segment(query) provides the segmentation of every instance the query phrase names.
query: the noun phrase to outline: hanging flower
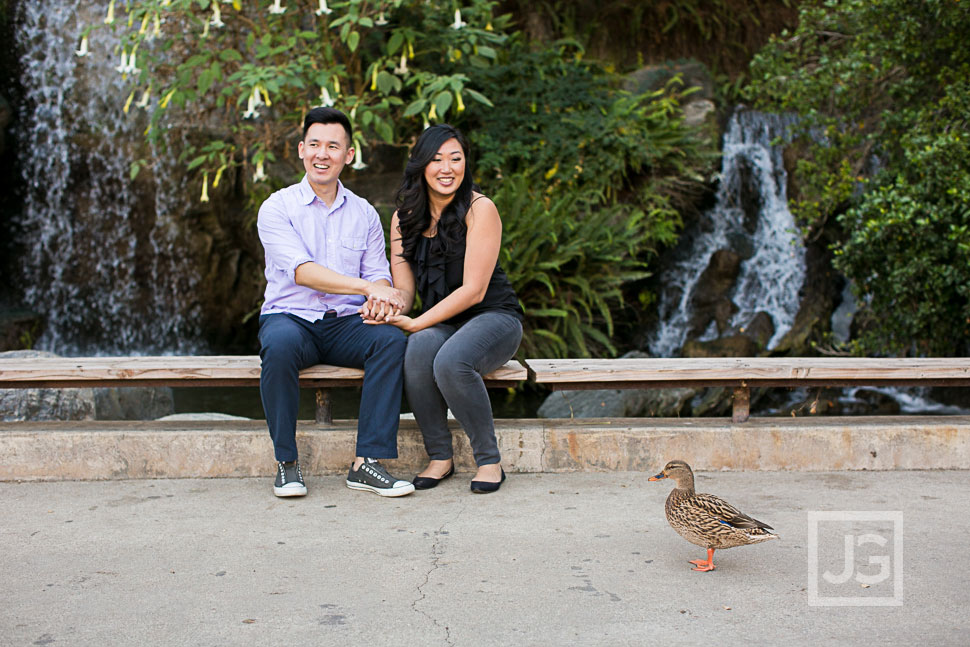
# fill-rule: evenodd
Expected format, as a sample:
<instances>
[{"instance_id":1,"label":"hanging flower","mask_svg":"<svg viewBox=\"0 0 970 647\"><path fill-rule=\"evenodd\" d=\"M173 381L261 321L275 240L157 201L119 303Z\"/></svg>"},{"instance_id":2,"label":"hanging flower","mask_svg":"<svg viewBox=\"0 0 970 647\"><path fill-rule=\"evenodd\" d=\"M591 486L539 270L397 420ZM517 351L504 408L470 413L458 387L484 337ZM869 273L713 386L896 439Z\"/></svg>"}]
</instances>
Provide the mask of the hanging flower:
<instances>
[{"instance_id":1,"label":"hanging flower","mask_svg":"<svg viewBox=\"0 0 970 647\"><path fill-rule=\"evenodd\" d=\"M125 72L133 75L137 75L141 70L136 66L136 53L138 45L136 44L131 53L128 59L128 63Z\"/></svg>"},{"instance_id":2,"label":"hanging flower","mask_svg":"<svg viewBox=\"0 0 970 647\"><path fill-rule=\"evenodd\" d=\"M114 14L114 10L115 0L111 0L108 9L106 18L104 19L104 23L109 25L113 24L115 19Z\"/></svg>"},{"instance_id":3,"label":"hanging flower","mask_svg":"<svg viewBox=\"0 0 970 647\"><path fill-rule=\"evenodd\" d=\"M213 189L217 188L221 179L222 175L226 168L225 163L217 169L216 175L213 182Z\"/></svg>"},{"instance_id":4,"label":"hanging flower","mask_svg":"<svg viewBox=\"0 0 970 647\"><path fill-rule=\"evenodd\" d=\"M281 0L274 0L273 5L269 8L269 13L273 15L280 15L286 12L286 8L281 6Z\"/></svg>"},{"instance_id":5,"label":"hanging flower","mask_svg":"<svg viewBox=\"0 0 970 647\"><path fill-rule=\"evenodd\" d=\"M355 170L364 170L367 166L363 161L362 148L359 140L355 140L355 161L351 168Z\"/></svg>"},{"instance_id":6,"label":"hanging flower","mask_svg":"<svg viewBox=\"0 0 970 647\"><path fill-rule=\"evenodd\" d=\"M314 13L319 16L324 15L328 15L333 12L327 5L327 0L319 0L319 8Z\"/></svg>"},{"instance_id":7,"label":"hanging flower","mask_svg":"<svg viewBox=\"0 0 970 647\"><path fill-rule=\"evenodd\" d=\"M204 173L202 191L200 198L200 202L205 203L209 202L208 189L208 172Z\"/></svg>"},{"instance_id":8,"label":"hanging flower","mask_svg":"<svg viewBox=\"0 0 970 647\"><path fill-rule=\"evenodd\" d=\"M458 113L464 112L465 108L461 94L457 91L455 94L457 101L457 107L456 109Z\"/></svg>"},{"instance_id":9,"label":"hanging flower","mask_svg":"<svg viewBox=\"0 0 970 647\"><path fill-rule=\"evenodd\" d=\"M395 73L402 76L406 76L409 72L407 65L407 58L406 53L402 51L401 57L398 66L393 69Z\"/></svg>"},{"instance_id":10,"label":"hanging flower","mask_svg":"<svg viewBox=\"0 0 970 647\"><path fill-rule=\"evenodd\" d=\"M153 30L150 36L150 40L161 35L160 20L159 13L155 12L153 23L154 25Z\"/></svg>"},{"instance_id":11,"label":"hanging flower","mask_svg":"<svg viewBox=\"0 0 970 647\"><path fill-rule=\"evenodd\" d=\"M89 54L88 45L88 36L82 37L79 49L75 51L76 56L80 57L84 57Z\"/></svg>"},{"instance_id":12,"label":"hanging flower","mask_svg":"<svg viewBox=\"0 0 970 647\"><path fill-rule=\"evenodd\" d=\"M321 87L320 103L322 106L331 107L335 104L334 100L331 97L326 87Z\"/></svg>"},{"instance_id":13,"label":"hanging flower","mask_svg":"<svg viewBox=\"0 0 970 647\"><path fill-rule=\"evenodd\" d=\"M149 86L144 92L141 98L135 105L138 108L146 109L148 105L151 93L151 87Z\"/></svg>"},{"instance_id":14,"label":"hanging flower","mask_svg":"<svg viewBox=\"0 0 970 647\"><path fill-rule=\"evenodd\" d=\"M265 180L267 176L265 174L264 169L264 165L262 160L257 162L255 172L253 176L253 182L259 182Z\"/></svg>"},{"instance_id":15,"label":"hanging flower","mask_svg":"<svg viewBox=\"0 0 970 647\"><path fill-rule=\"evenodd\" d=\"M450 27L457 30L467 25L467 23L462 20L460 10L456 8L454 16L454 22Z\"/></svg>"},{"instance_id":16,"label":"hanging flower","mask_svg":"<svg viewBox=\"0 0 970 647\"><path fill-rule=\"evenodd\" d=\"M259 113L257 109L258 104L256 102L254 95L250 95L248 100L247 109L243 115L243 119L253 119L259 116Z\"/></svg>"},{"instance_id":17,"label":"hanging flower","mask_svg":"<svg viewBox=\"0 0 970 647\"><path fill-rule=\"evenodd\" d=\"M134 97L135 92L136 91L132 90L127 99L125 103L122 111L126 114L128 113Z\"/></svg>"},{"instance_id":18,"label":"hanging flower","mask_svg":"<svg viewBox=\"0 0 970 647\"><path fill-rule=\"evenodd\" d=\"M212 17L209 23L210 24L215 27L220 28L225 26L224 22L221 19L221 13L220 8L218 3L213 3L213 12Z\"/></svg>"},{"instance_id":19,"label":"hanging flower","mask_svg":"<svg viewBox=\"0 0 970 647\"><path fill-rule=\"evenodd\" d=\"M437 120L436 106L433 102L432 104L427 117L429 121Z\"/></svg>"},{"instance_id":20,"label":"hanging flower","mask_svg":"<svg viewBox=\"0 0 970 647\"><path fill-rule=\"evenodd\" d=\"M167 107L167 106L174 94L176 90L172 88L163 98L159 104L159 108L163 109Z\"/></svg>"},{"instance_id":21,"label":"hanging flower","mask_svg":"<svg viewBox=\"0 0 970 647\"><path fill-rule=\"evenodd\" d=\"M150 15L147 11L139 28L139 35L144 35L147 30L147 26L150 19Z\"/></svg>"},{"instance_id":22,"label":"hanging flower","mask_svg":"<svg viewBox=\"0 0 970 647\"><path fill-rule=\"evenodd\" d=\"M388 24L388 22L384 16L384 12L385 11L381 10L377 19L376 19L374 24L378 26L384 26Z\"/></svg>"},{"instance_id":23,"label":"hanging flower","mask_svg":"<svg viewBox=\"0 0 970 647\"><path fill-rule=\"evenodd\" d=\"M126 48L123 48L121 53L119 65L114 68L117 72L123 74L127 73L128 66L128 61L127 52Z\"/></svg>"}]
</instances>

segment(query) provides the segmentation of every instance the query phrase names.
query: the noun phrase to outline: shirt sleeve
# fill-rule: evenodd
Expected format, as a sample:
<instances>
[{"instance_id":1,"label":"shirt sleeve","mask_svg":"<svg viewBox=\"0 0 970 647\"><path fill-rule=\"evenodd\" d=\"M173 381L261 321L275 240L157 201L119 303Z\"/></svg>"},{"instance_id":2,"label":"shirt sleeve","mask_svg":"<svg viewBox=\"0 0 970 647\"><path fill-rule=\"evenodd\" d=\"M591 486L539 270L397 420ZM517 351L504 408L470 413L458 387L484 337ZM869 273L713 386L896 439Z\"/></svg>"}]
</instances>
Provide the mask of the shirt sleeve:
<instances>
[{"instance_id":1,"label":"shirt sleeve","mask_svg":"<svg viewBox=\"0 0 970 647\"><path fill-rule=\"evenodd\" d=\"M361 260L361 278L373 282L385 278L388 282L392 282L387 256L383 229L379 215L373 207L368 204L369 227L368 227L366 248Z\"/></svg>"},{"instance_id":2,"label":"shirt sleeve","mask_svg":"<svg viewBox=\"0 0 970 647\"><path fill-rule=\"evenodd\" d=\"M290 279L294 279L295 270L299 265L313 260L306 248L303 241L293 226L288 216L283 199L278 192L265 200L259 209L257 223L258 234L265 252L267 267L285 273Z\"/></svg>"}]
</instances>

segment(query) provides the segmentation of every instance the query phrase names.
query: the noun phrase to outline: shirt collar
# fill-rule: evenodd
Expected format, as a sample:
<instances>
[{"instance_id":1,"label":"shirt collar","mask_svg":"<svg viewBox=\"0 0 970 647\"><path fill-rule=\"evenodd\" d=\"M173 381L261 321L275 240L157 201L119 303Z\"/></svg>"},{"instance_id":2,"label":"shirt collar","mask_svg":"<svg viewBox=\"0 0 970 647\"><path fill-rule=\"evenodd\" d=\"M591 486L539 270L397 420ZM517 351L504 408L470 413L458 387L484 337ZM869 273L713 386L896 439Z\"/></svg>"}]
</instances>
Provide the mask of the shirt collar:
<instances>
[{"instance_id":1,"label":"shirt collar","mask_svg":"<svg viewBox=\"0 0 970 647\"><path fill-rule=\"evenodd\" d=\"M310 185L307 175L305 175L300 183L300 192L302 205L310 205L315 199L325 206L327 206L319 198ZM328 209L332 211L339 207L346 199L346 189L338 178L337 185L337 191L333 203Z\"/></svg>"}]
</instances>

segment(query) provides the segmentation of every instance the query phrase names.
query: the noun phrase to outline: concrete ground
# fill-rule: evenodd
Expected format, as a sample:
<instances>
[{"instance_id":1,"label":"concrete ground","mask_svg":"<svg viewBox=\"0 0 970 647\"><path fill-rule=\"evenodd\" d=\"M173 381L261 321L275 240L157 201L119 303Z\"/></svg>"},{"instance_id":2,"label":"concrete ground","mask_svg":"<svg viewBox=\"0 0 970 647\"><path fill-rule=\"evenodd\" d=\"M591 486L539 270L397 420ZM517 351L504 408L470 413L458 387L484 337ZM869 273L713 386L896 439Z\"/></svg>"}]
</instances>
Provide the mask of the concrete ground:
<instances>
[{"instance_id":1,"label":"concrete ground","mask_svg":"<svg viewBox=\"0 0 970 647\"><path fill-rule=\"evenodd\" d=\"M781 540L715 553L716 572L693 572L686 560L705 556L667 526L662 510L671 482L648 482L646 472L512 474L497 495L471 495L466 472L432 490L393 500L349 490L337 475L308 478L309 497L278 500L271 495L271 478L142 480L0 483L0 645L399 645L403 646L747 644L861 645L878 644L965 645L970 627L965 553L970 524L966 505L969 481L967 471L895 471L873 472L704 472L697 475L698 490L716 494L776 528Z\"/></svg>"}]
</instances>

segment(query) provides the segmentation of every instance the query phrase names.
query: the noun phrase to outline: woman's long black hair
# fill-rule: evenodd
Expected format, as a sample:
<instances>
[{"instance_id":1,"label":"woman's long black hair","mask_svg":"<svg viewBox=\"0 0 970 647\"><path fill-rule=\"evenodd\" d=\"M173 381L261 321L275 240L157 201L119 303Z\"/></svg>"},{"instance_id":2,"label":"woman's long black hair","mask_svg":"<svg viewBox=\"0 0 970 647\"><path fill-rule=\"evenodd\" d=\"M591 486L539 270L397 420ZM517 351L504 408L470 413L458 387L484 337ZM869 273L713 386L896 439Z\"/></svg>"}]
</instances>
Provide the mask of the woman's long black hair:
<instances>
[{"instance_id":1,"label":"woman's long black hair","mask_svg":"<svg viewBox=\"0 0 970 647\"><path fill-rule=\"evenodd\" d=\"M419 237L432 225L427 193L427 186L424 174L425 169L445 142L454 138L460 143L465 160L465 175L451 202L445 207L437 224L437 236L446 254L455 249L464 239L466 227L463 219L470 206L474 187L467 140L457 128L447 124L438 124L425 129L411 150L402 181L395 198L403 250L402 257L412 262Z\"/></svg>"}]
</instances>

